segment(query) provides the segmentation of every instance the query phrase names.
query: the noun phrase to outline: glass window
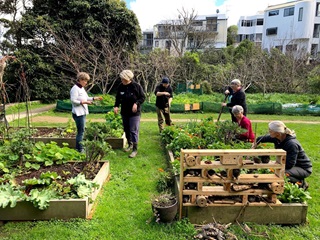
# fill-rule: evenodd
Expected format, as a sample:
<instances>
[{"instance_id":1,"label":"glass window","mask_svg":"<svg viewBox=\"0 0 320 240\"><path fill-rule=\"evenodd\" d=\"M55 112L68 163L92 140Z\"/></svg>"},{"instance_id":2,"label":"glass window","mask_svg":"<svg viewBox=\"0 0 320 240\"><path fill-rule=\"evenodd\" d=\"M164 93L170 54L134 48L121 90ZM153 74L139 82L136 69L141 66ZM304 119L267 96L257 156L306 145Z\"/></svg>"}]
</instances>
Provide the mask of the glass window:
<instances>
[{"instance_id":1,"label":"glass window","mask_svg":"<svg viewBox=\"0 0 320 240\"><path fill-rule=\"evenodd\" d=\"M277 27L273 28L268 28L266 31L266 35L276 35L277 33Z\"/></svg>"},{"instance_id":2,"label":"glass window","mask_svg":"<svg viewBox=\"0 0 320 240\"><path fill-rule=\"evenodd\" d=\"M262 33L258 33L257 35L256 33L256 40L257 42L261 42L262 40Z\"/></svg>"},{"instance_id":3,"label":"glass window","mask_svg":"<svg viewBox=\"0 0 320 240\"><path fill-rule=\"evenodd\" d=\"M279 15L279 10L274 10L272 11L271 11L267 14L270 16L274 16Z\"/></svg>"},{"instance_id":4,"label":"glass window","mask_svg":"<svg viewBox=\"0 0 320 240\"><path fill-rule=\"evenodd\" d=\"M263 19L257 19L257 25L263 25Z\"/></svg>"},{"instance_id":5,"label":"glass window","mask_svg":"<svg viewBox=\"0 0 320 240\"><path fill-rule=\"evenodd\" d=\"M303 17L303 8L302 7L300 8L299 9L298 21L302 21Z\"/></svg>"},{"instance_id":6,"label":"glass window","mask_svg":"<svg viewBox=\"0 0 320 240\"><path fill-rule=\"evenodd\" d=\"M320 28L320 24L316 24L314 25L313 38L319 38Z\"/></svg>"},{"instance_id":7,"label":"glass window","mask_svg":"<svg viewBox=\"0 0 320 240\"><path fill-rule=\"evenodd\" d=\"M217 17L207 17L206 20L206 27L208 31L217 31Z\"/></svg>"},{"instance_id":8,"label":"glass window","mask_svg":"<svg viewBox=\"0 0 320 240\"><path fill-rule=\"evenodd\" d=\"M312 44L311 47L311 54L314 58L315 57L317 56L318 48L318 44Z\"/></svg>"},{"instance_id":9,"label":"glass window","mask_svg":"<svg viewBox=\"0 0 320 240\"><path fill-rule=\"evenodd\" d=\"M320 15L320 3L317 3L316 8L316 16L319 17Z\"/></svg>"},{"instance_id":10,"label":"glass window","mask_svg":"<svg viewBox=\"0 0 320 240\"><path fill-rule=\"evenodd\" d=\"M295 15L294 14L294 7L290 7L292 8L288 8L284 9L284 17L289 16Z\"/></svg>"},{"instance_id":11,"label":"glass window","mask_svg":"<svg viewBox=\"0 0 320 240\"><path fill-rule=\"evenodd\" d=\"M155 41L155 47L159 47L159 41Z\"/></svg>"},{"instance_id":12,"label":"glass window","mask_svg":"<svg viewBox=\"0 0 320 240\"><path fill-rule=\"evenodd\" d=\"M281 45L277 45L279 46L275 46L275 48L282 52L283 48L283 46Z\"/></svg>"}]
</instances>

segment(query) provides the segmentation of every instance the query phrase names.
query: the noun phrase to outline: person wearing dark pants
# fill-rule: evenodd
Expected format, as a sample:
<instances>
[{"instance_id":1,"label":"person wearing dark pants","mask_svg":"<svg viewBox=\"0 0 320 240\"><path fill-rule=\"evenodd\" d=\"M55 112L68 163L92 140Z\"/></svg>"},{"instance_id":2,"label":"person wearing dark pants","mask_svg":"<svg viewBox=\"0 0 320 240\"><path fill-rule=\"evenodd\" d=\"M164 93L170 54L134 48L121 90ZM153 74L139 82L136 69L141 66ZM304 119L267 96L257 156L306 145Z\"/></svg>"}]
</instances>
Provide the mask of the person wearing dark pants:
<instances>
[{"instance_id":1,"label":"person wearing dark pants","mask_svg":"<svg viewBox=\"0 0 320 240\"><path fill-rule=\"evenodd\" d=\"M282 149L286 151L286 158L285 173L288 178L290 182L299 184L298 185L305 190L309 187L305 179L311 175L312 171L312 164L310 160L306 154L300 143L296 138L295 132L286 127L284 123L280 121L274 121L269 123L269 135L261 136L257 138L256 143L260 143L269 142L274 143L275 149ZM257 146L254 144L254 148Z\"/></svg>"},{"instance_id":2,"label":"person wearing dark pants","mask_svg":"<svg viewBox=\"0 0 320 240\"><path fill-rule=\"evenodd\" d=\"M121 104L121 109L120 113L122 118L123 126L125 134L128 143L128 147L124 150L127 152L132 151L129 157L132 158L136 157L138 150L139 131L141 111L141 106L145 99L145 94L141 86L137 83L133 81L134 75L131 70L124 70L120 73L121 83L117 90L116 98L114 106L114 113L117 114L119 113L119 107Z\"/></svg>"},{"instance_id":3,"label":"person wearing dark pants","mask_svg":"<svg viewBox=\"0 0 320 240\"><path fill-rule=\"evenodd\" d=\"M72 116L75 122L77 128L76 143L76 148L79 152L83 152L84 150L82 144L81 146L81 142L83 139L84 133L85 131L86 117L89 113L88 109L88 105L92 104L94 100L101 100L104 98L100 97L89 97L84 87L88 84L87 83L90 79L89 74L85 72L79 72L77 75L77 83L71 88L70 93L70 98L72 105Z\"/></svg>"},{"instance_id":4,"label":"person wearing dark pants","mask_svg":"<svg viewBox=\"0 0 320 240\"><path fill-rule=\"evenodd\" d=\"M231 115L231 121L237 123L237 119L236 118L232 113L232 107L236 105L240 105L243 109L243 115L246 116L247 114L246 96L244 91L241 85L241 83L239 79L236 79L232 80L229 88L225 91L225 95L229 95L229 97L230 101L227 103L222 103L221 106L227 106Z\"/></svg>"},{"instance_id":5,"label":"person wearing dark pants","mask_svg":"<svg viewBox=\"0 0 320 240\"><path fill-rule=\"evenodd\" d=\"M170 115L170 108L173 96L173 92L171 87L169 83L169 79L165 76L162 80L161 84L158 85L155 90L156 100L156 110L157 114L159 131L160 131L161 133L164 128L163 124L165 120L166 125L168 126L172 125L172 123Z\"/></svg>"}]
</instances>

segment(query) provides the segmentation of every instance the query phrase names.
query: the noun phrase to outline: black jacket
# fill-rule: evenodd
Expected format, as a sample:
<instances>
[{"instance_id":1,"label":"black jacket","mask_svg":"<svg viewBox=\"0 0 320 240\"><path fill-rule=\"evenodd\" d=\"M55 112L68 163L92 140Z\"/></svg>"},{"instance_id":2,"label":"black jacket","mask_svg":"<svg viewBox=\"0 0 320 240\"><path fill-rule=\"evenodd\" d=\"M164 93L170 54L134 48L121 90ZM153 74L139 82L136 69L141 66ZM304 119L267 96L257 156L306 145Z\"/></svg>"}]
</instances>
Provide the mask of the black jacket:
<instances>
[{"instance_id":1,"label":"black jacket","mask_svg":"<svg viewBox=\"0 0 320 240\"><path fill-rule=\"evenodd\" d=\"M170 85L166 88L161 84L156 87L154 94L157 95L158 92L166 92L170 93L170 96L164 96L166 95L158 96L156 98L156 106L161 109L168 107L168 100L173 97L173 91Z\"/></svg>"},{"instance_id":2,"label":"black jacket","mask_svg":"<svg viewBox=\"0 0 320 240\"><path fill-rule=\"evenodd\" d=\"M270 135L258 137L256 141L257 141L257 143L263 142L267 142L274 143L275 148L277 149L281 149L285 150L287 154L286 157L286 164L285 168L290 169L295 166L300 167L306 170L311 170L312 166L312 164L298 140L297 140L295 136L292 136L287 134L285 140L281 142L276 138L271 138Z\"/></svg>"},{"instance_id":3,"label":"black jacket","mask_svg":"<svg viewBox=\"0 0 320 240\"><path fill-rule=\"evenodd\" d=\"M117 90L116 98L114 107L119 107L121 104L121 115L128 116L139 116L141 113L141 105L145 100L145 94L141 86L137 83L132 81L130 84L126 85L120 84ZM132 112L132 108L134 103L138 104L137 105L137 112L135 113Z\"/></svg>"},{"instance_id":4,"label":"black jacket","mask_svg":"<svg viewBox=\"0 0 320 240\"><path fill-rule=\"evenodd\" d=\"M233 92L233 91L229 86L229 91L231 96L231 100L228 104L227 102L227 107L231 108L236 105L238 105L242 106L244 110L243 114L246 116L247 114L247 110L246 97L245 93L242 88L238 91L237 92Z\"/></svg>"}]
</instances>

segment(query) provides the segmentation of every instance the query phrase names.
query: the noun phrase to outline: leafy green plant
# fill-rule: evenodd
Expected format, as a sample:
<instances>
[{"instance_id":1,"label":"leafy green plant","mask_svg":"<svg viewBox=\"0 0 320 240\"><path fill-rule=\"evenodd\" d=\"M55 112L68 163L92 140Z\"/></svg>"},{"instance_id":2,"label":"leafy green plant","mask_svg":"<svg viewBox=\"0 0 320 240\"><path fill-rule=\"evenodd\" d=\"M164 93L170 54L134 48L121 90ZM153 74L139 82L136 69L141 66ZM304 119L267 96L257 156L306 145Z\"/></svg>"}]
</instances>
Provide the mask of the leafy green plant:
<instances>
[{"instance_id":1,"label":"leafy green plant","mask_svg":"<svg viewBox=\"0 0 320 240\"><path fill-rule=\"evenodd\" d=\"M7 207L10 203L10 207L12 208L15 207L17 203L19 200L23 200L25 199L25 195L19 190L14 186L8 183L4 184L1 184L0 187L0 207L4 208Z\"/></svg>"},{"instance_id":2,"label":"leafy green plant","mask_svg":"<svg viewBox=\"0 0 320 240\"><path fill-rule=\"evenodd\" d=\"M298 184L294 184L289 182L288 181L286 178L284 187L284 191L282 194L278 195L278 199L283 203L302 203L306 202L307 199L311 199L310 193L309 192L304 190L301 188L299 188Z\"/></svg>"},{"instance_id":3,"label":"leafy green plant","mask_svg":"<svg viewBox=\"0 0 320 240\"><path fill-rule=\"evenodd\" d=\"M159 168L159 175L157 179L156 186L158 192L163 192L167 190L172 188L174 183L173 180L173 176L171 172L172 171L166 171L161 168Z\"/></svg>"}]
</instances>

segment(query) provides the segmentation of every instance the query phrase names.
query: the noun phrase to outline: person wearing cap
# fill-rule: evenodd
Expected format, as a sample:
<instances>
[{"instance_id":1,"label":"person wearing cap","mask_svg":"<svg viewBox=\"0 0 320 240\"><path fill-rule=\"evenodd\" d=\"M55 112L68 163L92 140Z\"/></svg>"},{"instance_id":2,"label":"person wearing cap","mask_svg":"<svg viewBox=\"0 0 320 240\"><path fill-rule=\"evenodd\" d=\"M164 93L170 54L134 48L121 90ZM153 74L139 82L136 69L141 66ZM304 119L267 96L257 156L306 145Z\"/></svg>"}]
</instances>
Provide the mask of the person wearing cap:
<instances>
[{"instance_id":1,"label":"person wearing cap","mask_svg":"<svg viewBox=\"0 0 320 240\"><path fill-rule=\"evenodd\" d=\"M164 128L164 124L163 126L164 120L167 126L173 125L172 124L172 123L170 115L170 108L173 97L173 91L169 83L169 79L167 77L163 77L161 82L156 88L154 94L155 92L156 98L156 110L157 114L159 131L160 131L161 133Z\"/></svg>"},{"instance_id":2,"label":"person wearing cap","mask_svg":"<svg viewBox=\"0 0 320 240\"><path fill-rule=\"evenodd\" d=\"M72 116L75 122L77 128L76 143L76 149L80 152L84 152L83 146L82 146L81 142L83 139L84 134L85 130L86 117L89 113L88 109L88 105L94 104L93 103L93 101L98 100L102 100L102 97L89 97L84 87L85 87L90 79L90 77L88 73L84 72L79 72L77 75L77 83L71 88L70 93L70 98L72 105Z\"/></svg>"},{"instance_id":3,"label":"person wearing cap","mask_svg":"<svg viewBox=\"0 0 320 240\"><path fill-rule=\"evenodd\" d=\"M238 105L234 105L232 109L232 113L235 117L237 120L238 125L242 128L247 130L247 131L238 135L237 138L238 139L242 141L254 142L255 138L255 136L252 129L252 125L250 120L245 116L243 114L243 110L242 106Z\"/></svg>"},{"instance_id":4,"label":"person wearing cap","mask_svg":"<svg viewBox=\"0 0 320 240\"><path fill-rule=\"evenodd\" d=\"M117 90L117 92L114 107L114 113L117 114L119 113L119 107L121 104L121 109L120 113L122 118L123 126L125 134L128 143L128 147L124 150L127 152L132 151L129 157L132 158L136 157L138 150L139 130L140 124L141 110L141 106L145 100L145 94L141 86L137 83L133 81L134 73L130 70L123 70L120 74L121 82Z\"/></svg>"},{"instance_id":5,"label":"person wearing cap","mask_svg":"<svg viewBox=\"0 0 320 240\"><path fill-rule=\"evenodd\" d=\"M290 182L299 184L298 185L305 190L309 187L305 179L311 175L312 171L312 164L300 143L296 138L295 132L286 127L284 123L280 121L273 121L269 123L269 134L257 138L256 143L254 147L258 144L267 142L274 143L275 149L282 149L286 151L286 156L285 173L288 178Z\"/></svg>"},{"instance_id":6,"label":"person wearing cap","mask_svg":"<svg viewBox=\"0 0 320 240\"><path fill-rule=\"evenodd\" d=\"M226 106L228 107L231 114L231 118L233 122L237 122L237 121L236 117L232 114L232 107L236 105L240 105L243 109L243 115L246 116L247 112L246 97L245 92L244 92L239 79L236 79L232 80L229 88L225 91L225 95L229 95L230 102L228 103L222 103L221 106Z\"/></svg>"}]
</instances>

